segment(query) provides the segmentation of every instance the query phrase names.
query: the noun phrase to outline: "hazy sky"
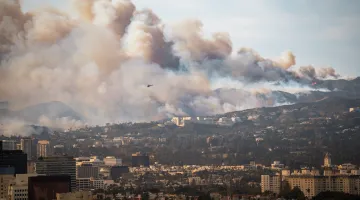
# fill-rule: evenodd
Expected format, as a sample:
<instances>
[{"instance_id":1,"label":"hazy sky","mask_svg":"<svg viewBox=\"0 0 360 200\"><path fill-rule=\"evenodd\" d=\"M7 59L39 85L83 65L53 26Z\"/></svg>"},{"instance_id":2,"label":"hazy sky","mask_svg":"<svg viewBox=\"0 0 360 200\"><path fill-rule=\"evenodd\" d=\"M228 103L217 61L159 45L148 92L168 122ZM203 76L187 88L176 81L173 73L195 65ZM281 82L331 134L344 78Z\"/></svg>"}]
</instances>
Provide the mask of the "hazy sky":
<instances>
[{"instance_id":1,"label":"hazy sky","mask_svg":"<svg viewBox=\"0 0 360 200\"><path fill-rule=\"evenodd\" d=\"M286 50L292 50L297 58L297 66L313 64L320 67L331 66L343 75L360 76L360 0L299 0L295 1L283 0L185 0L178 1L170 0L133 0L138 9L149 8L155 11L164 22L168 23L190 18L200 19L204 25L205 34L218 31L230 33L235 48L248 47L255 49L264 57L276 57ZM70 11L70 7L67 0L23 0L25 11L47 4L55 5L56 7Z\"/></svg>"}]
</instances>

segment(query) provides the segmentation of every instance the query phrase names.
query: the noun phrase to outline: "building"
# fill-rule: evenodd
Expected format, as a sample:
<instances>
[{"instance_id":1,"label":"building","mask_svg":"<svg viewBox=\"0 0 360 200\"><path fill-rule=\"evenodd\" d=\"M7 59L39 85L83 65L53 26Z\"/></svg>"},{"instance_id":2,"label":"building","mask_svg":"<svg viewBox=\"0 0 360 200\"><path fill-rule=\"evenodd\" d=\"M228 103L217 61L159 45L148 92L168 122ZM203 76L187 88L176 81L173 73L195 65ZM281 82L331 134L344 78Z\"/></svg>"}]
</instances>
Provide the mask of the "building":
<instances>
[{"instance_id":1,"label":"building","mask_svg":"<svg viewBox=\"0 0 360 200\"><path fill-rule=\"evenodd\" d=\"M122 164L122 159L116 158L113 156L108 156L102 160L104 161L104 162L106 166L121 166Z\"/></svg>"},{"instance_id":2,"label":"building","mask_svg":"<svg viewBox=\"0 0 360 200\"><path fill-rule=\"evenodd\" d=\"M71 177L67 175L57 175L53 176L43 176L29 177L28 182L28 199L33 200L56 199L56 193L66 193L71 192Z\"/></svg>"},{"instance_id":3,"label":"building","mask_svg":"<svg viewBox=\"0 0 360 200\"><path fill-rule=\"evenodd\" d=\"M12 167L2 167L4 168L0 168L0 199L8 199L7 190L10 184L14 179L15 178L14 175L15 169Z\"/></svg>"},{"instance_id":4,"label":"building","mask_svg":"<svg viewBox=\"0 0 360 200\"><path fill-rule=\"evenodd\" d=\"M90 178L77 178L76 181L76 191L89 191L91 188L91 182Z\"/></svg>"},{"instance_id":5,"label":"building","mask_svg":"<svg viewBox=\"0 0 360 200\"><path fill-rule=\"evenodd\" d=\"M110 178L111 176L112 180L116 180L120 178L120 176L121 178L123 174L129 173L129 171L130 171L128 166L115 166L111 168L110 171Z\"/></svg>"},{"instance_id":6,"label":"building","mask_svg":"<svg viewBox=\"0 0 360 200\"><path fill-rule=\"evenodd\" d=\"M353 107L355 108L351 108L350 107L349 112L360 112L360 107Z\"/></svg>"},{"instance_id":7,"label":"building","mask_svg":"<svg viewBox=\"0 0 360 200\"><path fill-rule=\"evenodd\" d=\"M281 193L280 192L281 184L281 176L279 175L261 175L261 192L263 193L267 191L277 194Z\"/></svg>"},{"instance_id":8,"label":"building","mask_svg":"<svg viewBox=\"0 0 360 200\"><path fill-rule=\"evenodd\" d=\"M27 160L32 160L33 155L32 150L33 150L32 139L27 137L26 138L22 138L20 142L21 146L21 150L25 153L26 153L27 157Z\"/></svg>"},{"instance_id":9,"label":"building","mask_svg":"<svg viewBox=\"0 0 360 200\"><path fill-rule=\"evenodd\" d=\"M8 200L27 200L28 198L28 181L29 177L34 177L38 175L36 174L17 174L15 178L10 184L8 188Z\"/></svg>"},{"instance_id":10,"label":"building","mask_svg":"<svg viewBox=\"0 0 360 200\"><path fill-rule=\"evenodd\" d=\"M311 198L315 196L321 192L329 191L334 192L341 192L356 195L360 195L360 175L351 175L323 176L311 176L301 175L299 176L292 176L286 177L286 180L289 184L291 189L297 187L303 192L306 197Z\"/></svg>"},{"instance_id":11,"label":"building","mask_svg":"<svg viewBox=\"0 0 360 200\"><path fill-rule=\"evenodd\" d=\"M283 163L282 165L280 161L274 161L271 165L271 169L274 170L280 170L285 168L285 166Z\"/></svg>"},{"instance_id":12,"label":"building","mask_svg":"<svg viewBox=\"0 0 360 200\"><path fill-rule=\"evenodd\" d=\"M27 164L27 171L30 175L31 174L35 173L35 162L33 161L28 161Z\"/></svg>"},{"instance_id":13,"label":"building","mask_svg":"<svg viewBox=\"0 0 360 200\"><path fill-rule=\"evenodd\" d=\"M327 153L326 154L324 158L324 167L328 168L332 166L331 159L331 154Z\"/></svg>"},{"instance_id":14,"label":"building","mask_svg":"<svg viewBox=\"0 0 360 200\"><path fill-rule=\"evenodd\" d=\"M91 193L92 192L82 191L76 191L78 192L64 193L57 193L56 196L56 200L91 200L93 199Z\"/></svg>"},{"instance_id":15,"label":"building","mask_svg":"<svg viewBox=\"0 0 360 200\"><path fill-rule=\"evenodd\" d=\"M338 166L338 169L341 170L353 170L357 169L357 166L353 164L349 163L345 163L343 164Z\"/></svg>"},{"instance_id":16,"label":"building","mask_svg":"<svg viewBox=\"0 0 360 200\"><path fill-rule=\"evenodd\" d=\"M16 150L16 141L12 140L3 140L2 143L2 149L5 150Z\"/></svg>"},{"instance_id":17,"label":"building","mask_svg":"<svg viewBox=\"0 0 360 200\"><path fill-rule=\"evenodd\" d=\"M65 156L54 156L50 157L42 157L38 159L35 164L35 172L38 174L44 174L48 176L57 175L69 175L71 178L71 191L75 191L76 187L76 165L75 161L73 157Z\"/></svg>"},{"instance_id":18,"label":"building","mask_svg":"<svg viewBox=\"0 0 360 200\"><path fill-rule=\"evenodd\" d=\"M26 174L27 172L27 155L25 154L20 150L2 150L2 141L0 141L0 167L2 166L6 166L6 167L10 166L14 167L15 170L15 174Z\"/></svg>"},{"instance_id":19,"label":"building","mask_svg":"<svg viewBox=\"0 0 360 200\"><path fill-rule=\"evenodd\" d=\"M82 164L77 166L76 167L76 178L98 178L99 176L99 168L98 166L94 166L91 164Z\"/></svg>"},{"instance_id":20,"label":"building","mask_svg":"<svg viewBox=\"0 0 360 200\"><path fill-rule=\"evenodd\" d=\"M147 154L141 154L140 152L136 152L138 153L132 154L132 167L148 167L150 166L150 162L149 157Z\"/></svg>"},{"instance_id":21,"label":"building","mask_svg":"<svg viewBox=\"0 0 360 200\"><path fill-rule=\"evenodd\" d=\"M90 180L91 184L91 188L94 189L105 189L104 186L104 180L102 179L97 179L91 178Z\"/></svg>"},{"instance_id":22,"label":"building","mask_svg":"<svg viewBox=\"0 0 360 200\"><path fill-rule=\"evenodd\" d=\"M39 142L38 140L37 147L37 157L47 157L51 155L50 150L50 142L46 140L40 140Z\"/></svg>"},{"instance_id":23,"label":"building","mask_svg":"<svg viewBox=\"0 0 360 200\"><path fill-rule=\"evenodd\" d=\"M201 178L199 177L189 177L188 180L189 185L200 185L201 183Z\"/></svg>"}]
</instances>

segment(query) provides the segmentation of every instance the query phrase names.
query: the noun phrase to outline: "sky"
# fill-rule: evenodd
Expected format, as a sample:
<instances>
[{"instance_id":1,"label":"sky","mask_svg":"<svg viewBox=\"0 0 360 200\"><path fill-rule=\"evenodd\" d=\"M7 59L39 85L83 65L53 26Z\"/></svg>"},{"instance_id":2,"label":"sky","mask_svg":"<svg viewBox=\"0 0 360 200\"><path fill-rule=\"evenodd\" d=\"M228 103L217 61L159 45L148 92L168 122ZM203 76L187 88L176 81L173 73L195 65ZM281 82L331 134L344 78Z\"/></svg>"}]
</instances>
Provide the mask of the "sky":
<instances>
[{"instance_id":1,"label":"sky","mask_svg":"<svg viewBox=\"0 0 360 200\"><path fill-rule=\"evenodd\" d=\"M275 58L288 49L296 55L297 67L301 66L312 65L316 67L334 67L338 73L347 76L360 76L360 1L356 0L299 0L295 1L283 0L185 0L178 1L160 0L132 0L138 9L150 8L167 24L187 19L198 19L202 21L205 35L210 35L215 32L228 32L232 39L235 51L243 47L253 48L264 57ZM23 0L24 10L29 11L45 5L51 5L68 12L72 13L69 0Z\"/></svg>"}]
</instances>

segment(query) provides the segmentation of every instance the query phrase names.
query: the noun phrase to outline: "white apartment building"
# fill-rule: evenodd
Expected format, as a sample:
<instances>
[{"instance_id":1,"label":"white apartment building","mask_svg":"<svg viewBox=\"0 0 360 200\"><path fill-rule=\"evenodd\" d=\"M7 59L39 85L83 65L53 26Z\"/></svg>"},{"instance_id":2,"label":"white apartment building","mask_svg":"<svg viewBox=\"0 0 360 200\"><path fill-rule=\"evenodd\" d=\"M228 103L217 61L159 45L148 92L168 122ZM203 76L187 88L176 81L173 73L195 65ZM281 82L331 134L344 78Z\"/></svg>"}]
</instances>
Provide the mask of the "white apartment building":
<instances>
[{"instance_id":1,"label":"white apartment building","mask_svg":"<svg viewBox=\"0 0 360 200\"><path fill-rule=\"evenodd\" d=\"M341 192L349 194L360 195L360 190L357 188L360 188L360 176L353 175L349 175L319 176L313 176L301 175L299 176L292 176L286 177L286 181L289 183L291 189L298 187L303 192L306 197L311 198L315 196L321 192L330 191L337 192Z\"/></svg>"},{"instance_id":2,"label":"white apartment building","mask_svg":"<svg viewBox=\"0 0 360 200\"><path fill-rule=\"evenodd\" d=\"M16 174L16 176L10 184L8 188L8 200L27 200L28 198L28 178L30 177L39 176L36 174Z\"/></svg>"},{"instance_id":3,"label":"white apartment building","mask_svg":"<svg viewBox=\"0 0 360 200\"><path fill-rule=\"evenodd\" d=\"M263 193L267 191L269 191L273 193L278 194L280 193L281 183L281 176L279 175L261 175L261 192Z\"/></svg>"}]
</instances>

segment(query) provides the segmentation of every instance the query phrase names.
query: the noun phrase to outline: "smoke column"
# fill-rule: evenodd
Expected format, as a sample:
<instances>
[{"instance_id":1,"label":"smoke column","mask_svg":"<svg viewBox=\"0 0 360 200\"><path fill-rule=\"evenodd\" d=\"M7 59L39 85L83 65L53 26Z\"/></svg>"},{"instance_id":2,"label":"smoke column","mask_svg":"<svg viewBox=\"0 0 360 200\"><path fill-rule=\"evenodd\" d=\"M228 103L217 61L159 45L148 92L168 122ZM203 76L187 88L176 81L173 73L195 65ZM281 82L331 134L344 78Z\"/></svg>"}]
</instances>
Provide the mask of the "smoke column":
<instances>
[{"instance_id":1,"label":"smoke column","mask_svg":"<svg viewBox=\"0 0 360 200\"><path fill-rule=\"evenodd\" d=\"M79 17L75 19L53 8L43 9L28 13L21 12L21 4L17 1L0 0L0 99L10 101L13 109L20 109L30 105L52 101L60 101L70 106L83 116L89 124L102 124L107 122L160 120L166 117L189 115L193 116L210 115L261 106L270 106L279 105L276 98L271 102L261 102L258 94L270 94L274 91L271 87L272 82L293 81L297 87L304 89L303 85L315 79L338 78L333 68L317 69L311 66L303 67L298 70L291 69L296 63L295 55L290 51L286 51L277 58L271 59L263 58L252 49L244 48L239 50L233 49L229 34L220 32L207 39L202 32L203 23L197 20L188 20L172 25L164 24L158 16L150 10L137 10L135 5L130 1L124 0L72 0ZM39 123L66 127L67 119L50 120L41 116ZM146 87L149 83L154 87ZM70 123L77 123L70 119Z\"/></svg>"}]
</instances>

